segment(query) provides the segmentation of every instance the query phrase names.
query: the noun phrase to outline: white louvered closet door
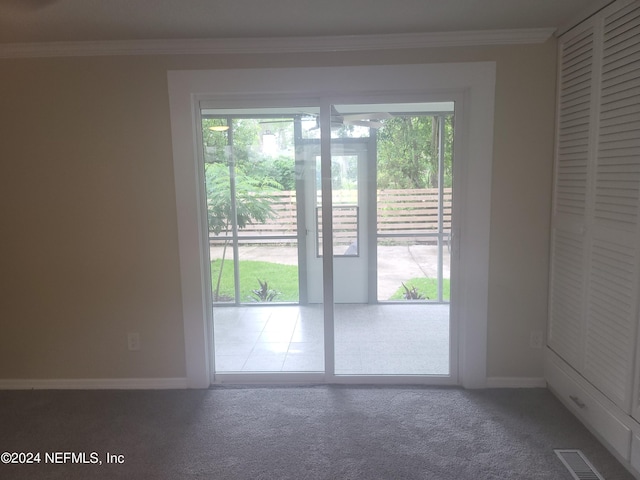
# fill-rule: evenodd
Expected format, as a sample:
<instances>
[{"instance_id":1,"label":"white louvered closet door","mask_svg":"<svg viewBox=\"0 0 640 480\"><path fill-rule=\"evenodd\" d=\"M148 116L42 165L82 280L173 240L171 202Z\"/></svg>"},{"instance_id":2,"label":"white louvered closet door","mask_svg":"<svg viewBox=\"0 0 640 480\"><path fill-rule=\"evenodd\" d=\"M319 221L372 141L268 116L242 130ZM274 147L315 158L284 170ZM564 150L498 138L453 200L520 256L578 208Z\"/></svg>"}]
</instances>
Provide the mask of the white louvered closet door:
<instances>
[{"instance_id":1,"label":"white louvered closet door","mask_svg":"<svg viewBox=\"0 0 640 480\"><path fill-rule=\"evenodd\" d=\"M584 377L628 413L632 413L632 400L638 317L638 274L640 267L640 2L635 1L620 10L604 11L602 22L602 50L597 151L594 173L593 210L592 214L590 259L588 283Z\"/></svg>"},{"instance_id":2,"label":"white louvered closet door","mask_svg":"<svg viewBox=\"0 0 640 480\"><path fill-rule=\"evenodd\" d=\"M563 37L560 42L558 112L558 134L557 132L552 237L548 346L567 362L580 371L584 356L584 302L586 286L586 220L589 192L589 157L593 148L591 134L594 120L593 115L595 98L593 75L594 26L592 22L585 22L571 34L570 38Z\"/></svg>"},{"instance_id":3,"label":"white louvered closet door","mask_svg":"<svg viewBox=\"0 0 640 480\"><path fill-rule=\"evenodd\" d=\"M640 268L640 246L638 232L640 219L640 2L632 2L627 7L603 16L602 55L597 155L594 174L594 194L587 309L584 376L600 390L624 410L631 413L631 408L638 316L638 272Z\"/></svg>"}]
</instances>

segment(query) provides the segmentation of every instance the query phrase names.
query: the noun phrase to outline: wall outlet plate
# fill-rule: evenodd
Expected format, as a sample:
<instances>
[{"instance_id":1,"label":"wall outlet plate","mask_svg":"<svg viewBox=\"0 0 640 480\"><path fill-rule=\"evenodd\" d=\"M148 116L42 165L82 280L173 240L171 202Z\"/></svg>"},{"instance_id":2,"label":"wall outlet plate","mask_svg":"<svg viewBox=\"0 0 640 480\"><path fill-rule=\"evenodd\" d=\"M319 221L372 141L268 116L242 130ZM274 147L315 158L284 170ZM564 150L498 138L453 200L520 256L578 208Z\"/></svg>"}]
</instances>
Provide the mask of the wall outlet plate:
<instances>
[{"instance_id":1,"label":"wall outlet plate","mask_svg":"<svg viewBox=\"0 0 640 480\"><path fill-rule=\"evenodd\" d=\"M140 334L138 333L128 333L127 339L128 341L128 350L131 351L136 351L140 350Z\"/></svg>"},{"instance_id":2,"label":"wall outlet plate","mask_svg":"<svg viewBox=\"0 0 640 480\"><path fill-rule=\"evenodd\" d=\"M543 345L543 332L541 331L531 331L530 336L530 347L536 349L542 349Z\"/></svg>"}]
</instances>

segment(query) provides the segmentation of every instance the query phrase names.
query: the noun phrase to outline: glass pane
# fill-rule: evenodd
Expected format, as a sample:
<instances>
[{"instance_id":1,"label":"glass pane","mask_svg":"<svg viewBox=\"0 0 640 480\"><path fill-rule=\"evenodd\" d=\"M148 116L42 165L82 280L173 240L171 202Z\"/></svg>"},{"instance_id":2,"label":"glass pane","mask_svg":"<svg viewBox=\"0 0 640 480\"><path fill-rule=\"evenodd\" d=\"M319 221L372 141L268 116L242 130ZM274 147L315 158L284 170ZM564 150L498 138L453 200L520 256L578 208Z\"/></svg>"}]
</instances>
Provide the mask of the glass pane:
<instances>
[{"instance_id":1,"label":"glass pane","mask_svg":"<svg viewBox=\"0 0 640 480\"><path fill-rule=\"evenodd\" d=\"M335 352L337 375L446 375L450 374L449 363L449 307L445 304L423 304L406 303L402 304L356 305L350 304L336 305Z\"/></svg>"},{"instance_id":2,"label":"glass pane","mask_svg":"<svg viewBox=\"0 0 640 480\"><path fill-rule=\"evenodd\" d=\"M338 111L335 106L332 107L331 122L331 134L332 138L360 138L369 137L371 133L370 126L362 121L361 114L345 114ZM319 112L307 115L302 118L302 139L320 139L320 122Z\"/></svg>"},{"instance_id":3,"label":"glass pane","mask_svg":"<svg viewBox=\"0 0 640 480\"><path fill-rule=\"evenodd\" d=\"M359 223L360 219L358 185L358 155L344 154L344 147L338 150L332 149L332 216L334 256L358 256ZM320 161L316 158L316 177L317 205L315 214L317 235L316 244L317 256L322 257L322 209L320 177ZM339 151L343 154L335 153Z\"/></svg>"},{"instance_id":4,"label":"glass pane","mask_svg":"<svg viewBox=\"0 0 640 480\"><path fill-rule=\"evenodd\" d=\"M313 108L273 108L275 109L202 110L203 146L209 227L214 317L215 373L282 372L316 372L324 370L323 305L298 305L302 298L305 302L309 295L306 276L309 269L305 243L298 244L298 230L311 230L308 225L299 226L298 221L306 215L304 206L299 212L298 201L305 198L303 185L308 164L315 168L313 160L302 153L308 145L302 143L303 127L315 113ZM313 223L315 219L311 215L306 223ZM299 258L303 258L301 274Z\"/></svg>"},{"instance_id":5,"label":"glass pane","mask_svg":"<svg viewBox=\"0 0 640 480\"><path fill-rule=\"evenodd\" d=\"M212 298L215 303L231 303L235 302L235 292L234 253L231 239L210 238L210 250L211 272Z\"/></svg>"},{"instance_id":6,"label":"glass pane","mask_svg":"<svg viewBox=\"0 0 640 480\"><path fill-rule=\"evenodd\" d=\"M367 136L352 135L343 127L341 136L332 135L332 151L341 148L354 148L359 142L364 150L359 156L365 162L358 164L367 170L367 177L359 180L360 189L375 188L375 192L364 192L358 204L360 218L367 217L376 221L359 232L359 252L364 261L360 262L336 256L334 260L336 299L339 291L346 301L335 306L335 362L337 375L449 375L449 308L450 286L448 241L451 227L451 153L453 103L434 104L335 105L334 111L340 113L346 124L354 123L370 132ZM365 300L358 302L341 291L356 289L362 283L368 283L375 278L375 287L369 287ZM341 173L339 169L333 172L333 183L339 182ZM333 240L338 244L340 237L337 231Z\"/></svg>"},{"instance_id":7,"label":"glass pane","mask_svg":"<svg viewBox=\"0 0 640 480\"><path fill-rule=\"evenodd\" d=\"M282 240L269 242L265 241L243 241L238 243L240 303L295 303L299 302L298 279L298 260L297 241L293 239L289 241Z\"/></svg>"},{"instance_id":8,"label":"glass pane","mask_svg":"<svg viewBox=\"0 0 640 480\"><path fill-rule=\"evenodd\" d=\"M356 205L334 205L332 210L333 242L334 256L358 256L358 243L359 207ZM318 256L322 257L322 207L316 207L316 228L318 233L318 237L316 243Z\"/></svg>"},{"instance_id":9,"label":"glass pane","mask_svg":"<svg viewBox=\"0 0 640 480\"><path fill-rule=\"evenodd\" d=\"M232 225L231 219L232 209L231 186L231 152L228 142L228 133L229 127L226 119L203 119L203 135L204 169L207 206L208 232L210 247L212 298L215 303L231 303L235 301L233 258Z\"/></svg>"},{"instance_id":10,"label":"glass pane","mask_svg":"<svg viewBox=\"0 0 640 480\"><path fill-rule=\"evenodd\" d=\"M397 301L412 300L446 302L450 301L450 246L447 234L441 242L437 236L429 237L406 238L402 237L379 239L377 252L378 280L378 301Z\"/></svg>"}]
</instances>

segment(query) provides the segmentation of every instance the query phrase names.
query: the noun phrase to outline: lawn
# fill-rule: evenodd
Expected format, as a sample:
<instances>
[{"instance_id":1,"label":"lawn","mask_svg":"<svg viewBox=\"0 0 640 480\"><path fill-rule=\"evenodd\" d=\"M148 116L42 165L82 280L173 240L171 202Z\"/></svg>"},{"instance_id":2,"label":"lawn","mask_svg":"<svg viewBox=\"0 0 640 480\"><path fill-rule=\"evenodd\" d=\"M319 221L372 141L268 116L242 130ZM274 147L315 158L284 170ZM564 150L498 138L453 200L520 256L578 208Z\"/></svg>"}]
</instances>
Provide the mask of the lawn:
<instances>
[{"instance_id":1,"label":"lawn","mask_svg":"<svg viewBox=\"0 0 640 480\"><path fill-rule=\"evenodd\" d=\"M251 291L260 289L259 281L267 282L268 288L277 291L278 295L274 298L274 302L299 302L298 283L298 268L294 265L286 265L268 262L246 260L239 262L240 294L240 303L248 303L257 301L256 295ZM415 287L425 300L437 300L437 279L423 277L410 279L404 282L409 289ZM219 294L221 301L234 301L234 285L233 260L225 260ZM212 287L215 292L221 260L211 261ZM448 301L450 297L450 279L443 279L443 300ZM404 290L401 286L388 300L404 300Z\"/></svg>"},{"instance_id":2,"label":"lawn","mask_svg":"<svg viewBox=\"0 0 640 480\"><path fill-rule=\"evenodd\" d=\"M422 277L413 278L404 282L405 285L411 290L414 286L420 295L426 300L437 300L438 297L437 292L437 288L438 284L437 279ZM450 301L450 280L445 278L443 281L443 301ZM389 300L404 300L404 295L405 291L403 287L400 287L390 298Z\"/></svg>"},{"instance_id":3,"label":"lawn","mask_svg":"<svg viewBox=\"0 0 640 480\"><path fill-rule=\"evenodd\" d=\"M240 299L241 303L247 303L258 300L251 290L260 290L259 280L268 284L268 288L280 292L272 301L279 302L298 302L299 298L298 291L298 270L297 266L258 261L239 261ZM219 295L229 301L234 301L234 273L232 260L225 260L223 269ZM212 287L215 292L221 260L211 261Z\"/></svg>"}]
</instances>

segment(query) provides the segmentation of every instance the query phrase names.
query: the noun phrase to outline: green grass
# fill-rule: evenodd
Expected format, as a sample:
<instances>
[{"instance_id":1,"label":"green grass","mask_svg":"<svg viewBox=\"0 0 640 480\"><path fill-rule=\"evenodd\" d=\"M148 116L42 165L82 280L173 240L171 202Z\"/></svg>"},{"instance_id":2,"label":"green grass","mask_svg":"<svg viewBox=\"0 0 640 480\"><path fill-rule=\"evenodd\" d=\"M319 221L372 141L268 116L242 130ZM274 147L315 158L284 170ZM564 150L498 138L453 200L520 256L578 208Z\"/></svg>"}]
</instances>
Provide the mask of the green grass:
<instances>
[{"instance_id":1,"label":"green grass","mask_svg":"<svg viewBox=\"0 0 640 480\"><path fill-rule=\"evenodd\" d=\"M298 268L294 265L286 265L268 262L246 260L239 262L240 294L240 303L248 303L256 301L256 296L251 291L260 288L258 280L266 281L270 289L273 289L281 293L273 301L278 302L299 302L298 283ZM427 300L437 300L437 279L421 277L407 280L403 283L410 289L415 286L420 294ZM225 260L220 288L220 297L226 297L223 301L234 301L234 287L233 260ZM215 291L221 260L211 261L212 287ZM443 300L448 301L450 297L450 279L443 279ZM404 300L404 290L401 285L396 292L388 300Z\"/></svg>"},{"instance_id":2,"label":"green grass","mask_svg":"<svg viewBox=\"0 0 640 480\"><path fill-rule=\"evenodd\" d=\"M278 302L298 302L299 298L298 287L298 270L297 266L258 261L239 261L240 297L241 303L247 303L257 300L252 291L260 288L258 280L268 283L268 287L281 293L273 301ZM232 260L225 260L223 270L219 295L226 297L227 301L234 301L234 273ZM215 292L221 260L211 261L212 288Z\"/></svg>"},{"instance_id":3,"label":"green grass","mask_svg":"<svg viewBox=\"0 0 640 480\"><path fill-rule=\"evenodd\" d=\"M415 286L417 290L426 300L437 300L437 286L438 284L437 279L422 277L415 278L405 281L404 284L410 289ZM450 301L450 279L443 279L443 301ZM405 290L401 285L396 292L388 300L404 300L404 296Z\"/></svg>"}]
</instances>

